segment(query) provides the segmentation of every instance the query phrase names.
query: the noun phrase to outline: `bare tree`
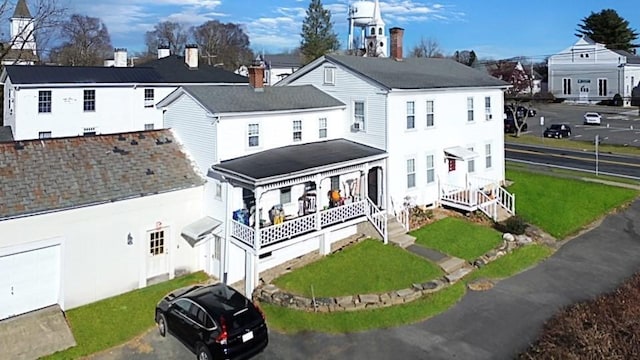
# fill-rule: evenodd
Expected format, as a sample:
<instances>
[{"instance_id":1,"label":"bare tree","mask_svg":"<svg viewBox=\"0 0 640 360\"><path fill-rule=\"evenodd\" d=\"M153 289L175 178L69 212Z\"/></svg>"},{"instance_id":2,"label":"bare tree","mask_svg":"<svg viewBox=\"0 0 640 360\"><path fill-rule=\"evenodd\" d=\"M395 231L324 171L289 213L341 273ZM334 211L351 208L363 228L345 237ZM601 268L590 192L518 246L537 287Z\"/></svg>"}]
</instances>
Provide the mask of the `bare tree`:
<instances>
[{"instance_id":1,"label":"bare tree","mask_svg":"<svg viewBox=\"0 0 640 360\"><path fill-rule=\"evenodd\" d=\"M145 33L145 43L147 47L147 52L150 54L157 55L157 50L159 45L168 46L172 54L183 54L187 41L187 32L182 24L176 22L164 21L155 25L153 30Z\"/></svg>"},{"instance_id":2,"label":"bare tree","mask_svg":"<svg viewBox=\"0 0 640 360\"><path fill-rule=\"evenodd\" d=\"M477 57L474 50L468 51L470 50L463 50L461 51L455 51L454 55L452 57L453 60L471 67L477 61Z\"/></svg>"},{"instance_id":3,"label":"bare tree","mask_svg":"<svg viewBox=\"0 0 640 360\"><path fill-rule=\"evenodd\" d=\"M206 58L208 65L218 65L228 70L234 71L238 69L240 65L250 63L253 57L248 36L239 24L229 23L222 23L216 20L210 20L199 26L191 28L190 32L201 50L202 56Z\"/></svg>"},{"instance_id":4,"label":"bare tree","mask_svg":"<svg viewBox=\"0 0 640 360\"><path fill-rule=\"evenodd\" d=\"M411 57L439 58L443 58L444 56L440 49L438 42L432 38L427 38L421 37L419 43L414 46L410 53Z\"/></svg>"},{"instance_id":5,"label":"bare tree","mask_svg":"<svg viewBox=\"0 0 640 360\"><path fill-rule=\"evenodd\" d=\"M53 61L63 65L80 66L90 66L101 65L104 59L111 54L113 50L109 33L104 23L98 18L75 14L73 14L68 21L62 24L61 35L64 43L56 48L52 49L51 57Z\"/></svg>"}]
</instances>

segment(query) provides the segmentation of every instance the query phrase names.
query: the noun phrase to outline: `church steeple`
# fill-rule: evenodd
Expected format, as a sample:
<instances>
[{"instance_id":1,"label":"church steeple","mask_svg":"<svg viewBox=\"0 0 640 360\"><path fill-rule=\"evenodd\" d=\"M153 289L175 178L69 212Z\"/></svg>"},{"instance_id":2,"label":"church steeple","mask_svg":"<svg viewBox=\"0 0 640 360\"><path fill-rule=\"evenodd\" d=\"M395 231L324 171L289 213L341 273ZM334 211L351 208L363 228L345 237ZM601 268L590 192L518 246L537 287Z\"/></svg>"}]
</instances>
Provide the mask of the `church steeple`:
<instances>
[{"instance_id":1,"label":"church steeple","mask_svg":"<svg viewBox=\"0 0 640 360\"><path fill-rule=\"evenodd\" d=\"M18 0L16 7L10 21L12 49L23 51L32 51L34 56L36 54L35 27L33 18L29 10L25 0Z\"/></svg>"},{"instance_id":2,"label":"church steeple","mask_svg":"<svg viewBox=\"0 0 640 360\"><path fill-rule=\"evenodd\" d=\"M373 57L387 57L387 39L384 22L381 15L379 0L375 0L374 7L374 12L372 20L368 24L365 37L366 41L366 55Z\"/></svg>"},{"instance_id":3,"label":"church steeple","mask_svg":"<svg viewBox=\"0 0 640 360\"><path fill-rule=\"evenodd\" d=\"M32 17L26 3L26 0L19 0L16 5L16 7L13 15L12 18L31 19L32 19Z\"/></svg>"}]
</instances>

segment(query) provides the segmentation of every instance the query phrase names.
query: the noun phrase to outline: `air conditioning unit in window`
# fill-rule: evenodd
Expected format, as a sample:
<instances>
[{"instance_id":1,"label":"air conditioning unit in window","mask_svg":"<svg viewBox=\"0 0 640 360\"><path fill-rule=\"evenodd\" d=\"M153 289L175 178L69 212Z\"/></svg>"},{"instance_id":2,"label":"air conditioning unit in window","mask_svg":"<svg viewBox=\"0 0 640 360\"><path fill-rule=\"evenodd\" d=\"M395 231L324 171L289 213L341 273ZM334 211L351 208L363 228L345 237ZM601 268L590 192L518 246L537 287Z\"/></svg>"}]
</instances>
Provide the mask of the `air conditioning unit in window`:
<instances>
[{"instance_id":1,"label":"air conditioning unit in window","mask_svg":"<svg viewBox=\"0 0 640 360\"><path fill-rule=\"evenodd\" d=\"M492 118L492 114L486 114L486 120L491 120Z\"/></svg>"},{"instance_id":2,"label":"air conditioning unit in window","mask_svg":"<svg viewBox=\"0 0 640 360\"><path fill-rule=\"evenodd\" d=\"M357 132L361 131L361 124L359 123L353 123L351 126L351 131L353 132Z\"/></svg>"}]
</instances>

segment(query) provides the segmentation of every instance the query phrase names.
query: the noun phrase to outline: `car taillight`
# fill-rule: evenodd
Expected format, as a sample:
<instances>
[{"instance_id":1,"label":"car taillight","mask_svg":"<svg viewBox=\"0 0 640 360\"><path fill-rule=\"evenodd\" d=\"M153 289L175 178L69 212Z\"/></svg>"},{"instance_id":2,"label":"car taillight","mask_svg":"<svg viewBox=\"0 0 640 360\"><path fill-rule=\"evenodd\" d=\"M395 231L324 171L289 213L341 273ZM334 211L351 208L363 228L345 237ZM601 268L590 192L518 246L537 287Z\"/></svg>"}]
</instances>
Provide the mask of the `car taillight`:
<instances>
[{"instance_id":1,"label":"car taillight","mask_svg":"<svg viewBox=\"0 0 640 360\"><path fill-rule=\"evenodd\" d=\"M255 307L258 311L263 319L264 320L266 320L266 316L264 312L261 308L258 302L254 302L254 305Z\"/></svg>"},{"instance_id":2,"label":"car taillight","mask_svg":"<svg viewBox=\"0 0 640 360\"><path fill-rule=\"evenodd\" d=\"M221 316L220 319L220 332L218 336L216 337L215 341L220 344L224 345L227 344L228 334L227 329L226 322L225 318Z\"/></svg>"}]
</instances>

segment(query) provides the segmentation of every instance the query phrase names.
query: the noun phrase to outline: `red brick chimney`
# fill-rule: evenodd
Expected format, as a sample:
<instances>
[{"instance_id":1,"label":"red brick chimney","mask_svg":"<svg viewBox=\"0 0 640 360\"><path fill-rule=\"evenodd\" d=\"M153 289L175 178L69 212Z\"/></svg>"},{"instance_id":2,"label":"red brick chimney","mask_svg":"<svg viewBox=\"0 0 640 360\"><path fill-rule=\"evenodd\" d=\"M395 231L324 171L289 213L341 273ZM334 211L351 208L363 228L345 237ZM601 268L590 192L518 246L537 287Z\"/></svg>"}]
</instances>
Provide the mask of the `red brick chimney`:
<instances>
[{"instance_id":1,"label":"red brick chimney","mask_svg":"<svg viewBox=\"0 0 640 360\"><path fill-rule=\"evenodd\" d=\"M394 27L389 30L390 32L390 56L397 61L402 61L403 57L403 37L404 29L399 27Z\"/></svg>"},{"instance_id":2,"label":"red brick chimney","mask_svg":"<svg viewBox=\"0 0 640 360\"><path fill-rule=\"evenodd\" d=\"M260 91L264 89L264 68L261 62L257 61L254 61L248 70L249 72L249 83L256 91Z\"/></svg>"}]
</instances>

